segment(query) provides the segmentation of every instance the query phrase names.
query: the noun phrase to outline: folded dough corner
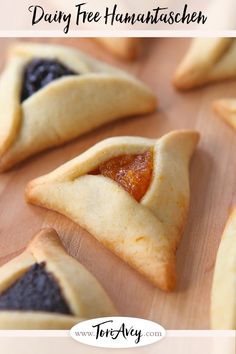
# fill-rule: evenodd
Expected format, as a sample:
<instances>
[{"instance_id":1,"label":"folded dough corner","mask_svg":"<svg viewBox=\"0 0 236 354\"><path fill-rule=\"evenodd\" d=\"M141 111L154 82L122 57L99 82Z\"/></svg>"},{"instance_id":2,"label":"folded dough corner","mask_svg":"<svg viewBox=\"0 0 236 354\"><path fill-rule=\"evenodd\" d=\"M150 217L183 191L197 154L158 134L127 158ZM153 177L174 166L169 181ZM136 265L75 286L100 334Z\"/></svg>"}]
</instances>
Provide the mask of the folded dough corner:
<instances>
[{"instance_id":1,"label":"folded dough corner","mask_svg":"<svg viewBox=\"0 0 236 354\"><path fill-rule=\"evenodd\" d=\"M189 186L189 162L197 144L199 137L197 132L185 130L171 132L158 139L150 139L139 137L117 137L104 140L94 146L77 157L48 174L31 181L26 188L26 199L30 203L51 209L65 215L86 229L99 241L144 276L156 286L166 291L174 290L176 282L176 251L182 235L188 213L190 193ZM145 153L152 150L153 155L150 182L148 179L147 168L150 164L145 165ZM149 181L140 200L138 202L130 192L135 188L144 190L140 184Z\"/></svg>"},{"instance_id":2,"label":"folded dough corner","mask_svg":"<svg viewBox=\"0 0 236 354\"><path fill-rule=\"evenodd\" d=\"M176 71L173 81L177 89L186 90L205 85L214 82L234 78L236 78L236 38L194 38L185 56Z\"/></svg>"}]
</instances>

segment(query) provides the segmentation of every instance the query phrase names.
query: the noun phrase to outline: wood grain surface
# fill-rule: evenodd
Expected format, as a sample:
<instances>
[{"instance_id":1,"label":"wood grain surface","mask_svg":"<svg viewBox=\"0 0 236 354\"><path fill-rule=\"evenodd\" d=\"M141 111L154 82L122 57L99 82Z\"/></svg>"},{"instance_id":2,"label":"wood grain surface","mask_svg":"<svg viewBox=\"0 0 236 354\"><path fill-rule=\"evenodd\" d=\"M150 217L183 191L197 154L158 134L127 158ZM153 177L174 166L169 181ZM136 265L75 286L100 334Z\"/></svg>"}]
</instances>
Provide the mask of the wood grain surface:
<instances>
[{"instance_id":1,"label":"wood grain surface","mask_svg":"<svg viewBox=\"0 0 236 354\"><path fill-rule=\"evenodd\" d=\"M120 61L109 54L92 39L73 39L36 39L45 42L56 42L75 46L96 57L118 66L132 73L148 84L155 92L159 101L159 110L154 114L148 116L136 117L110 124L83 136L68 144L33 157L11 171L0 176L0 264L4 263L22 250L35 233L42 227L51 226L57 230L69 252L81 262L98 278L113 300L122 315L142 317L157 321L168 329L209 329L209 303L212 278L216 253L229 210L236 202L235 183L236 169L235 160L236 134L212 112L211 103L215 98L236 95L236 80L213 85L187 93L176 92L171 83L172 76L189 43L189 39L143 39L141 56L137 61L130 63ZM197 129L201 134L201 141L192 161L190 170L191 190L191 205L183 239L177 255L178 282L176 291L170 294L166 294L155 288L142 277L101 245L83 229L59 214L26 204L24 200L24 189L27 182L36 177L46 173L79 154L95 143L110 136L133 135L155 138L174 129L181 128ZM0 39L1 58L0 63L3 67L5 48L13 39ZM114 219L116 214L114 209Z\"/></svg>"}]
</instances>

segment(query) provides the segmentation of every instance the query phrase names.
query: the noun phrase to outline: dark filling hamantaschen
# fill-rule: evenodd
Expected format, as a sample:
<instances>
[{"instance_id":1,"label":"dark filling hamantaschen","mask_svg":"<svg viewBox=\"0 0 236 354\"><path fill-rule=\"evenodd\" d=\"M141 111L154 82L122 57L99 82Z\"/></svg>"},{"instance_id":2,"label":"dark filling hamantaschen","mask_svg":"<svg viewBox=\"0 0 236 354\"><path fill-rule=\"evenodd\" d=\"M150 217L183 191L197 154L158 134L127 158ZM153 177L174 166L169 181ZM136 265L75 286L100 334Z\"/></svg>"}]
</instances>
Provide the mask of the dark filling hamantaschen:
<instances>
[{"instance_id":1,"label":"dark filling hamantaschen","mask_svg":"<svg viewBox=\"0 0 236 354\"><path fill-rule=\"evenodd\" d=\"M23 83L21 95L21 102L22 102L39 90L47 85L53 81L60 78L64 76L73 75L79 75L67 67L56 59L50 59L38 58L31 61L26 67L23 76Z\"/></svg>"},{"instance_id":2,"label":"dark filling hamantaschen","mask_svg":"<svg viewBox=\"0 0 236 354\"><path fill-rule=\"evenodd\" d=\"M59 285L53 275L45 270L45 263L36 263L19 279L10 287L0 295L0 310L9 310L32 311L37 311L67 314L72 314L61 292Z\"/></svg>"}]
</instances>

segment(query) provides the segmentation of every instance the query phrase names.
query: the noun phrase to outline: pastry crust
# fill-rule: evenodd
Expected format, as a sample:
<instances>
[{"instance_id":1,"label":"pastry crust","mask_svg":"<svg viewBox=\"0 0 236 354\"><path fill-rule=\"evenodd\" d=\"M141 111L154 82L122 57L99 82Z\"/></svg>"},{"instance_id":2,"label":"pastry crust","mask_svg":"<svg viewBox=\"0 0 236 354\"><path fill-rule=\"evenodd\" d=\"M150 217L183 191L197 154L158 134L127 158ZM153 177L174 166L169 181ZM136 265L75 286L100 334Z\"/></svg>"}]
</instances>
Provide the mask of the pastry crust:
<instances>
[{"instance_id":1,"label":"pastry crust","mask_svg":"<svg viewBox=\"0 0 236 354\"><path fill-rule=\"evenodd\" d=\"M211 325L212 329L232 330L236 330L236 208L234 208L230 215L226 225L218 251L216 260L211 297Z\"/></svg>"},{"instance_id":2,"label":"pastry crust","mask_svg":"<svg viewBox=\"0 0 236 354\"><path fill-rule=\"evenodd\" d=\"M216 113L228 124L235 130L236 130L236 99L220 99L213 102L213 108Z\"/></svg>"},{"instance_id":3,"label":"pastry crust","mask_svg":"<svg viewBox=\"0 0 236 354\"><path fill-rule=\"evenodd\" d=\"M175 259L176 250L181 238L187 215L189 203L189 179L188 164L199 138L199 133L191 131L174 131L157 140L138 137L117 137L104 140L74 159L68 162L49 174L32 181L28 185L26 191L26 198L28 202L55 210L65 215L86 229L113 252L151 281L156 286L167 291L174 289L176 280ZM133 197L114 181L102 175L90 175L89 172L95 169L99 164L117 156L128 154L138 154L144 152L151 147L154 152L152 181L144 197L138 203Z\"/></svg>"},{"instance_id":4,"label":"pastry crust","mask_svg":"<svg viewBox=\"0 0 236 354\"><path fill-rule=\"evenodd\" d=\"M192 42L188 51L176 72L174 78L174 85L179 89L186 90L201 86L213 82L228 79L236 77L236 40L233 38L195 38Z\"/></svg>"},{"instance_id":5,"label":"pastry crust","mask_svg":"<svg viewBox=\"0 0 236 354\"><path fill-rule=\"evenodd\" d=\"M0 105L1 109L0 132L0 171L3 171L32 155L44 150L64 143L103 124L110 122L116 119L138 114L150 113L156 109L156 98L149 88L131 76L119 70L97 61L72 48L51 45L27 44L15 44L10 50L8 62L0 80ZM56 59L70 69L79 73L79 75L65 76L53 81L21 103L20 98L24 68L34 58L41 58Z\"/></svg>"},{"instance_id":6,"label":"pastry crust","mask_svg":"<svg viewBox=\"0 0 236 354\"><path fill-rule=\"evenodd\" d=\"M140 40L139 38L127 37L114 37L116 38L108 37L98 37L94 39L106 48L106 49L114 55L117 56L122 59L127 60L133 60L137 58L140 48L139 43L140 45Z\"/></svg>"},{"instance_id":7,"label":"pastry crust","mask_svg":"<svg viewBox=\"0 0 236 354\"><path fill-rule=\"evenodd\" d=\"M51 229L43 229L36 235L22 254L0 268L0 293L4 292L28 271L30 267L37 263L45 262L47 271L53 274L59 285L65 299L73 315L67 315L43 312L25 311L0 311L0 329L68 329L83 319L115 315L117 313L113 305L103 289L96 279L77 261L67 254L55 230Z\"/></svg>"}]
</instances>

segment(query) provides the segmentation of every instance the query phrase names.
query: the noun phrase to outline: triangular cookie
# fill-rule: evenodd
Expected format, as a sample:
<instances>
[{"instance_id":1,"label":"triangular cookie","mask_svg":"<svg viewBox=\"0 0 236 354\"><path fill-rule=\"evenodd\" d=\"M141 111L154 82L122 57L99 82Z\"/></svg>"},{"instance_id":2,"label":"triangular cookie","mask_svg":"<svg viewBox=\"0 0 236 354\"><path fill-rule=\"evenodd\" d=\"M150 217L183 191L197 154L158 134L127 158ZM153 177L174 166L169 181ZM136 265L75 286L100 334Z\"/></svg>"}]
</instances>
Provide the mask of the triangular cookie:
<instances>
[{"instance_id":1,"label":"triangular cookie","mask_svg":"<svg viewBox=\"0 0 236 354\"><path fill-rule=\"evenodd\" d=\"M177 88L185 90L204 85L213 82L232 78L236 78L236 39L232 38L197 38L192 41L190 48L184 58L176 72L174 78L174 83Z\"/></svg>"},{"instance_id":2,"label":"triangular cookie","mask_svg":"<svg viewBox=\"0 0 236 354\"><path fill-rule=\"evenodd\" d=\"M68 329L83 319L98 317L116 315L116 310L103 289L95 278L78 262L67 254L56 232L52 229L44 229L36 235L22 254L0 268L0 329Z\"/></svg>"},{"instance_id":3,"label":"triangular cookie","mask_svg":"<svg viewBox=\"0 0 236 354\"><path fill-rule=\"evenodd\" d=\"M221 330L236 330L236 208L234 208L230 215L226 225L218 251L217 256L214 274L211 298L211 325L212 329Z\"/></svg>"},{"instance_id":4,"label":"triangular cookie","mask_svg":"<svg viewBox=\"0 0 236 354\"><path fill-rule=\"evenodd\" d=\"M26 190L26 197L28 202L55 210L67 216L86 229L113 252L150 280L155 285L164 290L174 290L176 277L175 262L176 250L182 235L188 211L189 201L189 177L188 166L199 137L198 132L188 131L174 131L157 140L138 137L117 137L104 140L74 159L48 174L30 182Z\"/></svg>"},{"instance_id":5,"label":"triangular cookie","mask_svg":"<svg viewBox=\"0 0 236 354\"><path fill-rule=\"evenodd\" d=\"M34 154L44 150L64 143L103 124L132 115L145 114L154 111L156 107L156 98L149 88L131 76L117 69L97 61L74 49L60 46L23 43L14 45L10 50L8 61L0 80L0 171L6 170L18 162Z\"/></svg>"}]
</instances>

